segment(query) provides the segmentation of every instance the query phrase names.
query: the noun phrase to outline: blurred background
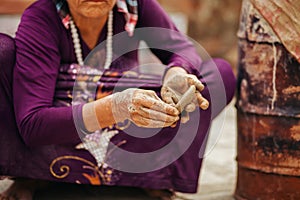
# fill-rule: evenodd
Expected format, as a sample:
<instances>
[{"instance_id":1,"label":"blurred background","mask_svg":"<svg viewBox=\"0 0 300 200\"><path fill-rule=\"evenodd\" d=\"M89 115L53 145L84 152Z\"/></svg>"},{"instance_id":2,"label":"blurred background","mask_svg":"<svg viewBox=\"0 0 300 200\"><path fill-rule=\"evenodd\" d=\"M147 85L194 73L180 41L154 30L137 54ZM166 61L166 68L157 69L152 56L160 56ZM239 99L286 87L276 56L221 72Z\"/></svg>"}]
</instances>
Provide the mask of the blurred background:
<instances>
[{"instance_id":1,"label":"blurred background","mask_svg":"<svg viewBox=\"0 0 300 200\"><path fill-rule=\"evenodd\" d=\"M209 54L213 57L222 57L228 60L233 66L235 69L237 61L237 39L236 34L239 22L240 11L242 0L186 0L182 1L174 0L158 0L168 13L173 16L186 20L186 31L187 35L195 40L204 47Z\"/></svg>"},{"instance_id":2,"label":"blurred background","mask_svg":"<svg viewBox=\"0 0 300 200\"><path fill-rule=\"evenodd\" d=\"M211 57L220 57L224 58L230 62L235 73L237 68L237 38L236 34L238 27L242 0L157 0L170 15L180 30L199 43L209 53ZM236 154L236 115L233 101L214 122L209 140L210 148L208 148L201 173L199 193L194 195L182 195L187 199L205 199L213 200L232 199L232 193L234 192L236 180L236 164L235 160ZM0 0L0 32L14 36L22 13L27 6L31 4L35 0ZM10 181L0 181L0 192L12 182Z\"/></svg>"}]
</instances>

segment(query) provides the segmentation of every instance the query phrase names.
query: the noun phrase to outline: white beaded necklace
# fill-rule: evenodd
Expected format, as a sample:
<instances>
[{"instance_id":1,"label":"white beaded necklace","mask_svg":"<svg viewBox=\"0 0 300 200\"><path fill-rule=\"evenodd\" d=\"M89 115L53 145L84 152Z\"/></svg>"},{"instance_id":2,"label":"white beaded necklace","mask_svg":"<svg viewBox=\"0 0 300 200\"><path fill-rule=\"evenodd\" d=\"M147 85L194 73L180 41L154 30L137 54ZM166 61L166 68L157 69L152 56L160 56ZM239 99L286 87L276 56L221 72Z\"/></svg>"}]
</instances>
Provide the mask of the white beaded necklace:
<instances>
[{"instance_id":1,"label":"white beaded necklace","mask_svg":"<svg viewBox=\"0 0 300 200\"><path fill-rule=\"evenodd\" d=\"M107 29L106 50L106 58L104 66L104 69L109 69L110 66L112 61L113 50L112 46L113 40L112 38L113 34L113 11L111 11L109 12ZM70 23L71 33L73 41L75 52L78 64L81 66L85 65L84 64L83 59L81 46L78 33L77 32L77 28L76 30L75 24L72 18L70 16Z\"/></svg>"}]
</instances>

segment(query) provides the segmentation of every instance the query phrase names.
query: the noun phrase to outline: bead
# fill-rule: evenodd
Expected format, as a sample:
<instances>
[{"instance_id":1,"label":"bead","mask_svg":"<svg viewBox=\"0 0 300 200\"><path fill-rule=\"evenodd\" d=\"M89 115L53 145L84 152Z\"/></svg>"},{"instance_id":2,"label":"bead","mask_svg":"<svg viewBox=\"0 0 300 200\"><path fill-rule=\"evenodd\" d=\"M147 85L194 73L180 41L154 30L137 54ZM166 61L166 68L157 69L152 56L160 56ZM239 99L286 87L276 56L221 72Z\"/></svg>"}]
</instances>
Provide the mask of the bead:
<instances>
[{"instance_id":1,"label":"bead","mask_svg":"<svg viewBox=\"0 0 300 200\"><path fill-rule=\"evenodd\" d=\"M74 41L74 43L80 44L80 42L79 38L76 38L72 41Z\"/></svg>"},{"instance_id":2,"label":"bead","mask_svg":"<svg viewBox=\"0 0 300 200\"><path fill-rule=\"evenodd\" d=\"M80 48L80 44L75 43L77 44L74 45L75 49L78 48Z\"/></svg>"},{"instance_id":3,"label":"bead","mask_svg":"<svg viewBox=\"0 0 300 200\"><path fill-rule=\"evenodd\" d=\"M81 53L81 50L79 49L75 49L75 53L77 54Z\"/></svg>"},{"instance_id":4,"label":"bead","mask_svg":"<svg viewBox=\"0 0 300 200\"><path fill-rule=\"evenodd\" d=\"M107 27L107 35L106 52L107 50L106 56L106 60L104 66L105 69L109 69L110 65L112 61L113 50L112 46L113 42L113 11L110 11L109 13ZM78 33L74 22L72 18L70 16L70 26L73 43L77 60L78 64L82 66L83 65L84 65L82 53L81 46ZM99 72L94 72L97 73Z\"/></svg>"}]
</instances>

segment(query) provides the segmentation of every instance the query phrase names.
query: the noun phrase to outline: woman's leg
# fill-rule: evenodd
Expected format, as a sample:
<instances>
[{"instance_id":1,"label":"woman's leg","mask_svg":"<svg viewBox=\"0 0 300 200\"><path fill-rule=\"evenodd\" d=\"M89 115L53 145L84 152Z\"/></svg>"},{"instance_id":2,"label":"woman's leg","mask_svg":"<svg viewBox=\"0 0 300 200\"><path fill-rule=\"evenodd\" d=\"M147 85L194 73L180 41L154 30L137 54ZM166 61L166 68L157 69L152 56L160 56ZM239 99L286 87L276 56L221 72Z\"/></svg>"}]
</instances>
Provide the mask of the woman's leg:
<instances>
[{"instance_id":1,"label":"woman's leg","mask_svg":"<svg viewBox=\"0 0 300 200\"><path fill-rule=\"evenodd\" d=\"M15 62L15 46L13 38L7 35L0 33L0 98L0 130L1 128L0 143L1 147L0 150L0 167L5 171L0 171L0 177L6 170L10 166L9 159L14 152L9 153L9 147L16 148L13 141L10 140L13 134L17 134L17 127L16 129L14 114L12 102L12 88L13 70ZM15 200L19 199L26 200L31 200L36 186L37 186L36 181L16 178L11 186L5 191L0 194L0 200ZM12 139L19 139L16 137Z\"/></svg>"}]
</instances>

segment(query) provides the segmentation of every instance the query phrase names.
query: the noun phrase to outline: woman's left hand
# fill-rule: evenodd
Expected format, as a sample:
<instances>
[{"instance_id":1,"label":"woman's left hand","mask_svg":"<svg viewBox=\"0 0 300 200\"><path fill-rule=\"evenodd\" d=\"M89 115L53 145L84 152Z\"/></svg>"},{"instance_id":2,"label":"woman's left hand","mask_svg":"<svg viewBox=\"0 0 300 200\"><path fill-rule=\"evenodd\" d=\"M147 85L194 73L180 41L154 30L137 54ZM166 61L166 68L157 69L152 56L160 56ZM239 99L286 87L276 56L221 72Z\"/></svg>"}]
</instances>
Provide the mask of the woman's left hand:
<instances>
[{"instance_id":1,"label":"woman's left hand","mask_svg":"<svg viewBox=\"0 0 300 200\"><path fill-rule=\"evenodd\" d=\"M180 108L180 105L177 105L180 111L184 111L181 118L181 123L186 123L189 119L189 113L194 111L198 105L201 109L206 110L209 106L209 102L202 96L200 92L204 89L204 85L201 82L195 75L189 74L181 67L173 67L168 70L166 74L164 79L163 84L161 91L161 97L165 102L174 106L178 103L187 90L193 85L195 86L196 90L193 97L189 98L192 100L183 108Z\"/></svg>"}]
</instances>

